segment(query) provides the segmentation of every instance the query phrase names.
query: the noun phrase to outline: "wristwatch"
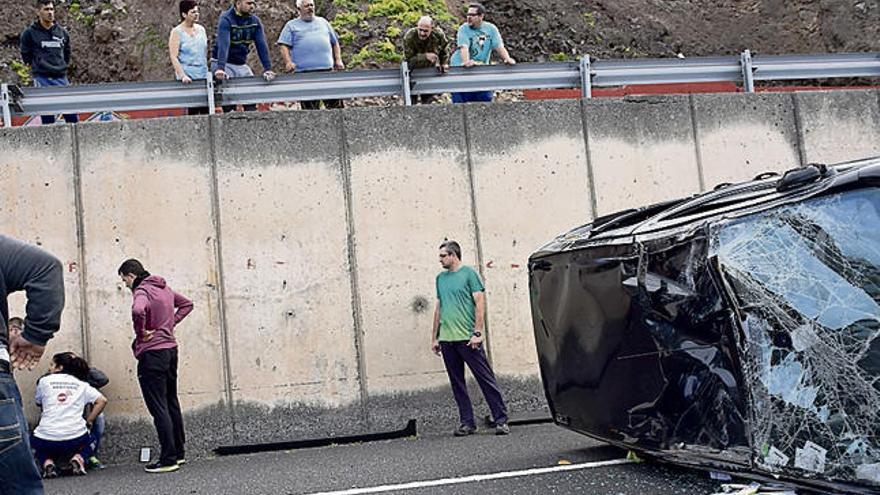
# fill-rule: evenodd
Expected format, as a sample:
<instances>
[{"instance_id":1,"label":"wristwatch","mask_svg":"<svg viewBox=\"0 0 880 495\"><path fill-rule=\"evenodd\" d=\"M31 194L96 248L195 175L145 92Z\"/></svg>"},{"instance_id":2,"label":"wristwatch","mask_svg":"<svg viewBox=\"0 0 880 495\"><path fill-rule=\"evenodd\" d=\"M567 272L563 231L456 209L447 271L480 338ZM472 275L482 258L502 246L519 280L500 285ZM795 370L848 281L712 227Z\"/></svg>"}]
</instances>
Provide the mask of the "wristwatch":
<instances>
[{"instance_id":1,"label":"wristwatch","mask_svg":"<svg viewBox=\"0 0 880 495\"><path fill-rule=\"evenodd\" d=\"M479 331L474 331L472 335L479 338L480 337L482 337L482 333Z\"/></svg>"}]
</instances>

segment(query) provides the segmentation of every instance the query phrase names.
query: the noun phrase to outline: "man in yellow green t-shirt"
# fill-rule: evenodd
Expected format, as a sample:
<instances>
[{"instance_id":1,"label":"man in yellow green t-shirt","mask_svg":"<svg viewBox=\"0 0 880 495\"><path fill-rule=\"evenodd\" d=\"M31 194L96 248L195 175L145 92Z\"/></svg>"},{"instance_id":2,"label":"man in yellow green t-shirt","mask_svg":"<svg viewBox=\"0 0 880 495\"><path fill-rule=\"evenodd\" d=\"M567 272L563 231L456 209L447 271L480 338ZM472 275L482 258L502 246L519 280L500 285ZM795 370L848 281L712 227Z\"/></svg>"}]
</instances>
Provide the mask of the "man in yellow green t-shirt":
<instances>
[{"instance_id":1,"label":"man in yellow green t-shirt","mask_svg":"<svg viewBox=\"0 0 880 495\"><path fill-rule=\"evenodd\" d=\"M464 364L468 366L477 381L490 408L496 427L496 434L505 435L509 433L506 407L483 348L485 304L484 287L478 275L472 268L462 265L460 245L454 241L446 241L439 247L439 260L445 271L436 276L437 301L435 307L431 338L433 352L442 356L459 411L460 425L454 432L455 437L473 434L476 430L472 406L468 393L464 372Z\"/></svg>"}]
</instances>

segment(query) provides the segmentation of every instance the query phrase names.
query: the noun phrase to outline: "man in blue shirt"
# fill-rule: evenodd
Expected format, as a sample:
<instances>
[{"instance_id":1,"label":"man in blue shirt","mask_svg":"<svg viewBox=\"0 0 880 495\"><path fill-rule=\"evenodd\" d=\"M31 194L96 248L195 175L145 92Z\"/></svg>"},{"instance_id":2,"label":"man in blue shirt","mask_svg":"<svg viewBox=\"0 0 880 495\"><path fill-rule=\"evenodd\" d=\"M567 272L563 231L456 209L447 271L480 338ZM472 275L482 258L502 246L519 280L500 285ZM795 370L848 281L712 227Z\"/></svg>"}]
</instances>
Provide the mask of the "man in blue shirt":
<instances>
[{"instance_id":1,"label":"man in blue shirt","mask_svg":"<svg viewBox=\"0 0 880 495\"><path fill-rule=\"evenodd\" d=\"M296 0L299 17L291 20L286 23L277 42L280 47L282 57L285 62L285 72L291 72L298 71L302 72L338 70L344 70L344 65L341 58L341 50L336 33L328 21L322 17L315 15L315 0ZM302 101L300 106L304 109L320 109L321 100L314 101ZM342 101L334 99L323 99L325 108L342 108Z\"/></svg>"},{"instance_id":2,"label":"man in blue shirt","mask_svg":"<svg viewBox=\"0 0 880 495\"><path fill-rule=\"evenodd\" d=\"M460 27L457 34L457 48L451 59L451 65L469 68L475 65L485 65L490 63L490 58L493 51L497 53L504 63L508 65L515 65L516 61L511 57L505 47L499 31L494 24L484 21L485 7L478 3L473 3L468 6L467 17L467 22ZM477 102L491 102L493 97L493 91L452 93L452 103Z\"/></svg>"},{"instance_id":3,"label":"man in blue shirt","mask_svg":"<svg viewBox=\"0 0 880 495\"><path fill-rule=\"evenodd\" d=\"M233 6L221 14L218 23L217 35L212 54L211 69L216 79L221 80L228 78L247 77L253 76L253 72L247 64L247 58L251 44L255 45L264 70L263 76L266 81L271 81L276 75L271 69L271 63L269 51L261 21L254 13L256 6L256 0L234 0ZM245 110L255 110L257 105L244 105ZM234 106L223 106L224 113L232 110Z\"/></svg>"}]
</instances>

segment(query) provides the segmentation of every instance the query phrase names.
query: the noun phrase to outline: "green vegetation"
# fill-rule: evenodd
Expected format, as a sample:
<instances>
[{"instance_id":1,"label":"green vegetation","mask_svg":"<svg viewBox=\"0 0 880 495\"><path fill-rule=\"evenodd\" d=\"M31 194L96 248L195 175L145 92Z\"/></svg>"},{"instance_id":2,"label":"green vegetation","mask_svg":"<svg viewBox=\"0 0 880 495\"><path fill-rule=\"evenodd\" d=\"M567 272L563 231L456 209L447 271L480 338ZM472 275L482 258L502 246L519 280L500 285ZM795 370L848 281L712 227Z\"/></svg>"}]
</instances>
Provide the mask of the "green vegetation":
<instances>
[{"instance_id":1,"label":"green vegetation","mask_svg":"<svg viewBox=\"0 0 880 495\"><path fill-rule=\"evenodd\" d=\"M355 0L332 0L330 3L339 11L351 10L355 10L360 8L362 2Z\"/></svg>"},{"instance_id":2,"label":"green vegetation","mask_svg":"<svg viewBox=\"0 0 880 495\"><path fill-rule=\"evenodd\" d=\"M349 46L354 42L356 38L355 34L350 31L346 30L337 30L337 34L341 44L344 46Z\"/></svg>"},{"instance_id":3,"label":"green vegetation","mask_svg":"<svg viewBox=\"0 0 880 495\"><path fill-rule=\"evenodd\" d=\"M388 65L402 61L402 52L397 48L402 46L402 35L409 29L415 26L419 18L424 15L429 15L434 18L436 24L447 32L454 32L459 21L448 9L444 0L333 0L331 10L337 12L330 21L340 38L347 65L352 68L369 64ZM362 47L352 46L359 39L382 40L372 42Z\"/></svg>"},{"instance_id":4,"label":"green vegetation","mask_svg":"<svg viewBox=\"0 0 880 495\"><path fill-rule=\"evenodd\" d=\"M167 57L166 46L166 39L163 34L153 26L147 26L139 39L135 43L134 53L139 54L142 61L149 61L154 64L158 64L163 62L164 57Z\"/></svg>"},{"instance_id":5,"label":"green vegetation","mask_svg":"<svg viewBox=\"0 0 880 495\"><path fill-rule=\"evenodd\" d=\"M32 80L30 70L28 66L21 62L17 60L13 60L8 66L15 72L19 79L21 85L26 86L31 86Z\"/></svg>"},{"instance_id":6,"label":"green vegetation","mask_svg":"<svg viewBox=\"0 0 880 495\"><path fill-rule=\"evenodd\" d=\"M76 21L80 23L84 24L89 27L93 26L95 22L95 16L92 14L85 14L83 11L79 0L71 0L68 10L69 15Z\"/></svg>"},{"instance_id":7,"label":"green vegetation","mask_svg":"<svg viewBox=\"0 0 880 495\"><path fill-rule=\"evenodd\" d=\"M595 14L592 12L587 12L583 14L583 17L588 27L593 28L596 26L596 21Z\"/></svg>"},{"instance_id":8,"label":"green vegetation","mask_svg":"<svg viewBox=\"0 0 880 495\"><path fill-rule=\"evenodd\" d=\"M558 52L551 55L550 57L550 61L563 62L570 60L572 58L567 54L562 52Z\"/></svg>"},{"instance_id":9,"label":"green vegetation","mask_svg":"<svg viewBox=\"0 0 880 495\"><path fill-rule=\"evenodd\" d=\"M349 26L357 25L366 18L366 14L358 11L353 11L351 12L339 12L330 22L334 29L338 31L344 29Z\"/></svg>"},{"instance_id":10,"label":"green vegetation","mask_svg":"<svg viewBox=\"0 0 880 495\"><path fill-rule=\"evenodd\" d=\"M351 58L351 66L360 66L370 62L379 64L388 63L399 63L402 59L402 54L398 52L394 43L387 38L382 41L371 43L363 48Z\"/></svg>"}]
</instances>

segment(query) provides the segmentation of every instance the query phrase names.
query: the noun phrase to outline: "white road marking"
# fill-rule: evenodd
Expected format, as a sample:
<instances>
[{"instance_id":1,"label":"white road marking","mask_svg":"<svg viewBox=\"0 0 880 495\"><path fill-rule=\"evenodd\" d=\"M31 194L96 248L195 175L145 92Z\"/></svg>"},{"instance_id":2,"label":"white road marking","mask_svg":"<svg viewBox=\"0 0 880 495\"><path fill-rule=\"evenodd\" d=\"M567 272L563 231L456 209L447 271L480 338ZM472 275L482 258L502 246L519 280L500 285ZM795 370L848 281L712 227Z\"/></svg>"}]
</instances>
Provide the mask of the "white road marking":
<instances>
[{"instance_id":1,"label":"white road marking","mask_svg":"<svg viewBox=\"0 0 880 495\"><path fill-rule=\"evenodd\" d=\"M572 471L625 464L634 462L626 459L613 459L615 460L600 461L554 466L550 467L474 475L455 478L448 478L433 480L418 481L398 484L359 488L328 492L318 492L310 495L356 495L389 492L450 485L492 480L538 475L557 472Z\"/></svg>"}]
</instances>

